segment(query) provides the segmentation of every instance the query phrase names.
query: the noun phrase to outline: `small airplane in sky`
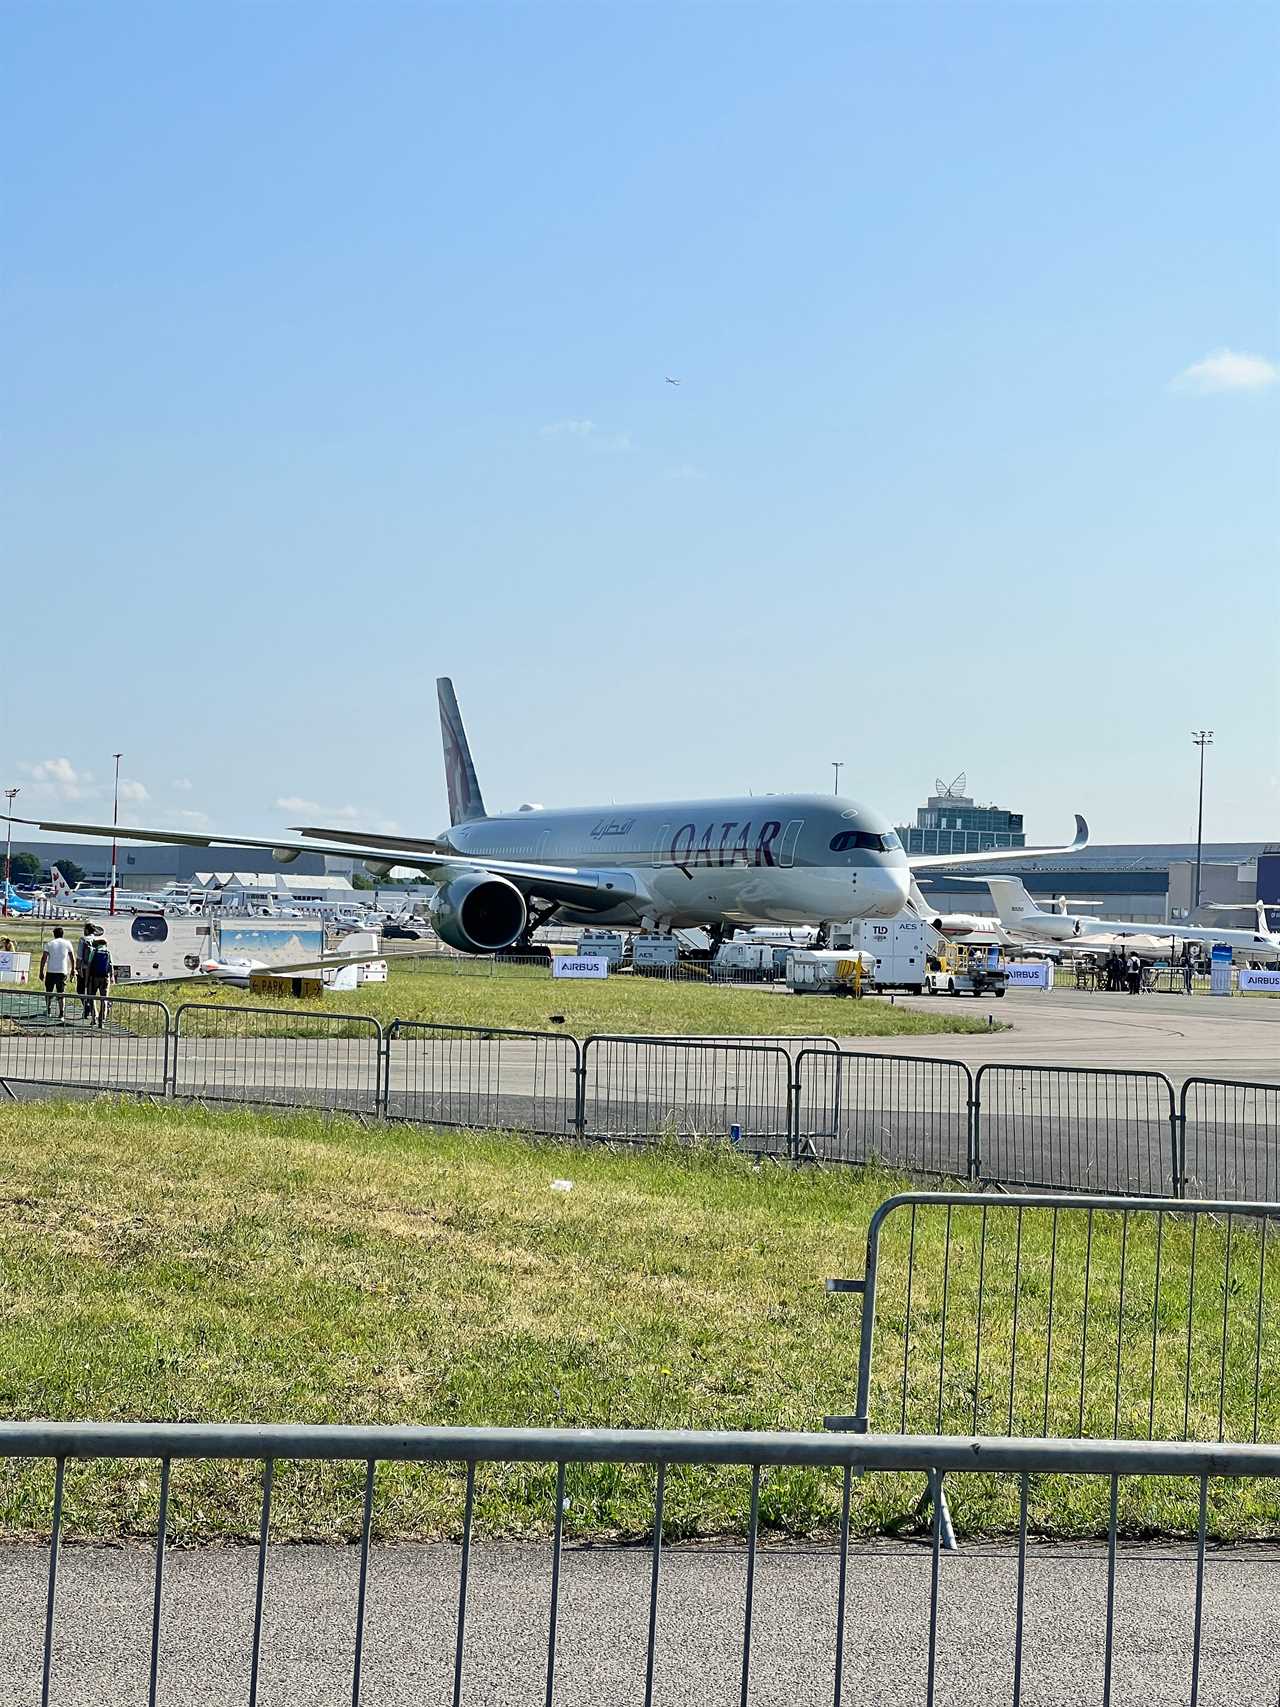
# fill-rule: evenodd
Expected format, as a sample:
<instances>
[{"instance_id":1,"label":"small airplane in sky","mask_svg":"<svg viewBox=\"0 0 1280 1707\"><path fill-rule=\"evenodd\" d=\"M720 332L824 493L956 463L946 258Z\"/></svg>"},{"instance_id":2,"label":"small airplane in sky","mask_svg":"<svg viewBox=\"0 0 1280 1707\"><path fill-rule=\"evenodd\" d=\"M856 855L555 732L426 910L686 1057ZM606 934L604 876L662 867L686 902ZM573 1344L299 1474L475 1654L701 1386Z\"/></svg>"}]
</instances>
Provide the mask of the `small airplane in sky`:
<instances>
[{"instance_id":1,"label":"small airplane in sky","mask_svg":"<svg viewBox=\"0 0 1280 1707\"><path fill-rule=\"evenodd\" d=\"M680 378L674 378L670 376L666 376L666 384L679 387L682 382Z\"/></svg>"}]
</instances>

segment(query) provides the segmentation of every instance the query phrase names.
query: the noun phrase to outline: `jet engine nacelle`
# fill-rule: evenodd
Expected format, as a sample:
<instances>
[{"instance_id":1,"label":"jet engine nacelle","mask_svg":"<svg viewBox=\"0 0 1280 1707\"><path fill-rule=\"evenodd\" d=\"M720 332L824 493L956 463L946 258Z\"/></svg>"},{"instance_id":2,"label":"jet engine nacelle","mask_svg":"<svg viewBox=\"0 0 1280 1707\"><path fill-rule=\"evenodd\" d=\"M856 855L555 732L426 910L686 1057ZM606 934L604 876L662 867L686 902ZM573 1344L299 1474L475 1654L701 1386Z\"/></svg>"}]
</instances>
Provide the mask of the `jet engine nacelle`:
<instances>
[{"instance_id":1,"label":"jet engine nacelle","mask_svg":"<svg viewBox=\"0 0 1280 1707\"><path fill-rule=\"evenodd\" d=\"M277 848L272 850L272 857L275 862L282 865L291 864L299 858L301 850L289 848Z\"/></svg>"},{"instance_id":2,"label":"jet engine nacelle","mask_svg":"<svg viewBox=\"0 0 1280 1707\"><path fill-rule=\"evenodd\" d=\"M388 878L393 868L392 863L374 860L364 860L363 868L367 874L379 879L384 879Z\"/></svg>"},{"instance_id":3,"label":"jet engine nacelle","mask_svg":"<svg viewBox=\"0 0 1280 1707\"><path fill-rule=\"evenodd\" d=\"M476 953L495 952L510 947L524 932L527 922L527 906L521 891L505 878L477 871L461 874L442 885L430 903L429 909L434 928L443 941L463 952Z\"/></svg>"}]
</instances>

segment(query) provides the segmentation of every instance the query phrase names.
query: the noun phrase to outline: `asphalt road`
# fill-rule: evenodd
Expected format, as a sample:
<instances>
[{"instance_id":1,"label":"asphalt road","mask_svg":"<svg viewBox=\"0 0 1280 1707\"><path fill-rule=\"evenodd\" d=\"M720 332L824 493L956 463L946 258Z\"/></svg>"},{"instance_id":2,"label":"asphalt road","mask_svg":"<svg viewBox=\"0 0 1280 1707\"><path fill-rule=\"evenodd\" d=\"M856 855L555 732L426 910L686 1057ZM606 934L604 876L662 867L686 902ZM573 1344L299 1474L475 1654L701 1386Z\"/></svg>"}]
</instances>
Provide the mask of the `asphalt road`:
<instances>
[{"instance_id":1,"label":"asphalt road","mask_svg":"<svg viewBox=\"0 0 1280 1707\"><path fill-rule=\"evenodd\" d=\"M67 1547L63 1554L51 1700L83 1707L146 1701L153 1555L145 1549ZM294 1547L271 1552L259 1697L266 1707L318 1707L350 1701L358 1553L354 1548ZM381 1707L442 1707L451 1700L459 1555L455 1545L376 1547L371 1558L363 1700ZM643 1701L650 1559L645 1549L569 1549L563 1561L555 1698L564 1707L594 1707ZM247 1700L256 1550L170 1550L161 1632L160 1701L202 1707ZM662 1577L654 1701L687 1707L739 1702L746 1554L736 1546L666 1549ZM530 1707L544 1700L551 1555L547 1545L492 1545L472 1551L463 1700L486 1707ZM848 1703L923 1703L929 1643L929 1549L873 1545L851 1551L844 1698ZM789 1707L832 1700L836 1559L831 1550L762 1548L756 1571L750 1700L757 1707ZM1023 1700L1043 1706L1101 1700L1106 1602L1105 1549L1032 1547L1028 1558ZM1188 1701L1194 1612L1194 1559L1185 1549L1121 1551L1117 1569L1113 1703L1155 1707ZM1280 1661L1280 1554L1230 1548L1211 1555L1207 1567L1200 1699L1203 1707L1275 1705ZM1012 1551L972 1546L941 1560L937 1702L985 1707L1011 1699L1017 1572ZM38 1547L0 1548L0 1695L13 1707L38 1703L46 1557Z\"/></svg>"}]
</instances>

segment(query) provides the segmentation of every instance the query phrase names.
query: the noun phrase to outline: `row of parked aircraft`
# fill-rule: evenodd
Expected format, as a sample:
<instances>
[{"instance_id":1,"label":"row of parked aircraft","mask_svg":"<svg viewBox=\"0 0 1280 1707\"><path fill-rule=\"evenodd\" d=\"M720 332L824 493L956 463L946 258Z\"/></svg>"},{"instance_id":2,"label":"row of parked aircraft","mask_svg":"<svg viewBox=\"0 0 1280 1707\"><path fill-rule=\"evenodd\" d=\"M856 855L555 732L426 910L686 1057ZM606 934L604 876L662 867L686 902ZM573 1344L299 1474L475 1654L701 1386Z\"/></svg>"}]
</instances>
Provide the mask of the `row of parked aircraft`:
<instances>
[{"instance_id":1,"label":"row of parked aircraft","mask_svg":"<svg viewBox=\"0 0 1280 1707\"><path fill-rule=\"evenodd\" d=\"M1256 902L1256 926L1253 930L1103 919L1069 912L1064 898L1049 909L1040 908L1018 877L1000 875L980 878L955 878L947 881L981 884L989 889L997 916L965 913L943 914L932 908L917 886L912 886L911 907L937 929L949 938L988 936L1006 945L1052 943L1101 948L1110 946L1114 939L1142 937L1212 946L1218 943L1260 958L1280 958L1280 934L1269 928L1265 904Z\"/></svg>"}]
</instances>

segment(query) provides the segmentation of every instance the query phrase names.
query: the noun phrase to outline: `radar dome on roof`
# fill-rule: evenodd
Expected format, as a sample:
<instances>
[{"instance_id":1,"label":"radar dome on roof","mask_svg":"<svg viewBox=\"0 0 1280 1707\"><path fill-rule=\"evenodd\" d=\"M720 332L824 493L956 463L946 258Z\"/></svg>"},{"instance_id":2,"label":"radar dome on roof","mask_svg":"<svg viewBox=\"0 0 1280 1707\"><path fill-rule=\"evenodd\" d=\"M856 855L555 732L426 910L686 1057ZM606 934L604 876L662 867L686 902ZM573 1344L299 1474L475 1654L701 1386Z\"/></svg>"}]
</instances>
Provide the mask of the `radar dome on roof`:
<instances>
[{"instance_id":1,"label":"radar dome on roof","mask_svg":"<svg viewBox=\"0 0 1280 1707\"><path fill-rule=\"evenodd\" d=\"M539 811L544 809L542 803L524 803L519 806L518 811L523 812Z\"/></svg>"}]
</instances>

